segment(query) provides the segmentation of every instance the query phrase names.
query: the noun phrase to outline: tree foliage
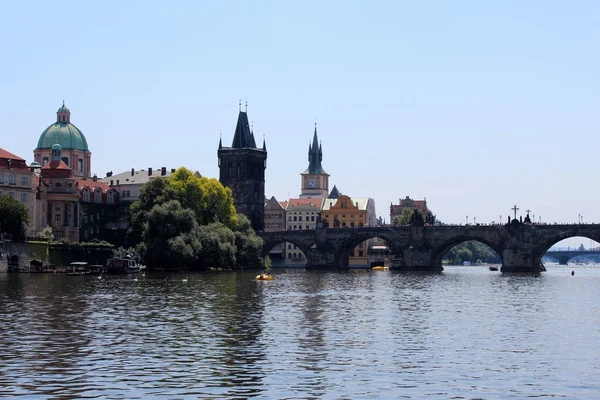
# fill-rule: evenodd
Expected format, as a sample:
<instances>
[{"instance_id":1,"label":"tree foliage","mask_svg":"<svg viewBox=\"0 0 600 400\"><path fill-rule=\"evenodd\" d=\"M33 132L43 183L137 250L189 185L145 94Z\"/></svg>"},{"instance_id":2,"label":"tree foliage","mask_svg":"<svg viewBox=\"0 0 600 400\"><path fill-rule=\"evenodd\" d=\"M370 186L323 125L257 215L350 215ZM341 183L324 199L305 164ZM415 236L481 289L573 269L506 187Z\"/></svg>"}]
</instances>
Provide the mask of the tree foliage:
<instances>
[{"instance_id":1,"label":"tree foliage","mask_svg":"<svg viewBox=\"0 0 600 400\"><path fill-rule=\"evenodd\" d=\"M20 239L24 238L29 217L27 207L21 202L8 195L0 195L0 232L11 234L14 239Z\"/></svg>"},{"instance_id":2,"label":"tree foliage","mask_svg":"<svg viewBox=\"0 0 600 400\"><path fill-rule=\"evenodd\" d=\"M180 168L168 178L154 179L143 186L139 201L134 202L131 207L132 239L138 239L138 251L149 267L180 267L196 269L227 268L233 269L260 268L264 262L261 255L262 240L251 228L249 220L244 216L238 216L234 208L231 190L222 186L219 180L196 176L187 168Z\"/></svg>"},{"instance_id":3,"label":"tree foliage","mask_svg":"<svg viewBox=\"0 0 600 400\"><path fill-rule=\"evenodd\" d=\"M410 208L404 207L401 214L402 215L398 215L394 216L391 222L392 226L403 226L410 225L411 223L414 212L414 210ZM416 210L419 215L423 216L423 215L422 211L418 210Z\"/></svg>"},{"instance_id":4,"label":"tree foliage","mask_svg":"<svg viewBox=\"0 0 600 400\"><path fill-rule=\"evenodd\" d=\"M478 241L466 241L454 247L442 257L452 263L461 263L465 261L476 262L479 260L482 262L493 263L497 263L501 262L501 258L495 251L485 244Z\"/></svg>"},{"instance_id":5,"label":"tree foliage","mask_svg":"<svg viewBox=\"0 0 600 400\"><path fill-rule=\"evenodd\" d=\"M183 209L176 199L163 204L156 204L149 213L143 229L143 242L137 249L149 266L156 267L161 266L169 268L179 266L188 266L194 264L200 246L198 226L192 211L188 209Z\"/></svg>"}]
</instances>

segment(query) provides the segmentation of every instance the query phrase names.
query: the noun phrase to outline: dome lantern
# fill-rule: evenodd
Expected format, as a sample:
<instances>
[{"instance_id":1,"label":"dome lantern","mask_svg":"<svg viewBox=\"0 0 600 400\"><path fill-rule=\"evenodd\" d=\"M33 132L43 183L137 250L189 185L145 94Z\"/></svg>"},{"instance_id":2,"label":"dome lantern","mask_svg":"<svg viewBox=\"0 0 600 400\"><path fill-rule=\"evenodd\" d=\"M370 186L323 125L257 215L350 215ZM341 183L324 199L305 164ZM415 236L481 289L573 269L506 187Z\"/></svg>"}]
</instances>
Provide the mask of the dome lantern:
<instances>
[{"instance_id":1,"label":"dome lantern","mask_svg":"<svg viewBox=\"0 0 600 400\"><path fill-rule=\"evenodd\" d=\"M62 105L57 111L57 122L60 123L65 124L70 123L70 110L65 106L64 99Z\"/></svg>"},{"instance_id":2,"label":"dome lantern","mask_svg":"<svg viewBox=\"0 0 600 400\"><path fill-rule=\"evenodd\" d=\"M61 152L62 148L60 144L57 143L52 146L52 161L61 161Z\"/></svg>"}]
</instances>

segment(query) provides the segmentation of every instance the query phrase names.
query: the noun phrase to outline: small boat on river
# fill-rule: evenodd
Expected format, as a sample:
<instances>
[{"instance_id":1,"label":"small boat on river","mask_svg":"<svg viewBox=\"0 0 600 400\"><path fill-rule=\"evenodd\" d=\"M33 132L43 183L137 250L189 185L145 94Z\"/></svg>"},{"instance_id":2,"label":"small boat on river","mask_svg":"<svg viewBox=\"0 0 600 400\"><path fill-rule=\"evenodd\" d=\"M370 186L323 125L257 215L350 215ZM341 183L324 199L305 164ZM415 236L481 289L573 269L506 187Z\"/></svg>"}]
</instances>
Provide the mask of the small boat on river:
<instances>
[{"instance_id":1,"label":"small boat on river","mask_svg":"<svg viewBox=\"0 0 600 400\"><path fill-rule=\"evenodd\" d=\"M69 269L66 271L66 275L71 276L78 276L87 275L89 274L89 270L88 263L86 262L73 262L69 265Z\"/></svg>"},{"instance_id":2,"label":"small boat on river","mask_svg":"<svg viewBox=\"0 0 600 400\"><path fill-rule=\"evenodd\" d=\"M499 271L499 268L497 266L491 265L493 266L489 266L489 270L492 271Z\"/></svg>"},{"instance_id":3,"label":"small boat on river","mask_svg":"<svg viewBox=\"0 0 600 400\"><path fill-rule=\"evenodd\" d=\"M113 257L108 259L104 272L107 274L129 274L141 272L141 268L135 259L128 257Z\"/></svg>"},{"instance_id":4,"label":"small boat on river","mask_svg":"<svg viewBox=\"0 0 600 400\"><path fill-rule=\"evenodd\" d=\"M274 280L274 276L270 274L266 273L262 273L258 275L257 275L255 279L256 280Z\"/></svg>"}]
</instances>

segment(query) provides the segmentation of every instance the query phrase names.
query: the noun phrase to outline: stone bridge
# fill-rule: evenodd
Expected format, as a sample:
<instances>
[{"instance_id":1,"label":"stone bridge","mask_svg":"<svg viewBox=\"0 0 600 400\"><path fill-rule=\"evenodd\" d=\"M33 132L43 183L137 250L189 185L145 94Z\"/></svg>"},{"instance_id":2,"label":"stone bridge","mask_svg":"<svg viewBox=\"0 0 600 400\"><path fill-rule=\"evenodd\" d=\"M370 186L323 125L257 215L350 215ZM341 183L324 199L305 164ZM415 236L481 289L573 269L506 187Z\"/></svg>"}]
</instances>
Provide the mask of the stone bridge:
<instances>
[{"instance_id":1,"label":"stone bridge","mask_svg":"<svg viewBox=\"0 0 600 400\"><path fill-rule=\"evenodd\" d=\"M296 245L307 257L306 269L349 269L349 254L359 243L375 237L385 240L390 250L392 261L392 269L407 271L442 271L441 259L443 255L453 247L465 241L476 240L489 246L502 257L502 272L541 272L541 257L556 243L569 237L582 236L600 242L600 225L590 224L560 225L539 225L523 224L513 219L512 224L488 226L421 226L348 228L304 230L296 231L263 232L259 233L263 240L263 254L266 255L275 245L286 242Z\"/></svg>"},{"instance_id":2,"label":"stone bridge","mask_svg":"<svg viewBox=\"0 0 600 400\"><path fill-rule=\"evenodd\" d=\"M591 255L600 255L600 251L585 251L571 250L567 251L559 250L554 251L548 251L545 255L546 257L550 257L554 258L558 261L560 265L567 265L569 260L573 258L578 256Z\"/></svg>"}]
</instances>

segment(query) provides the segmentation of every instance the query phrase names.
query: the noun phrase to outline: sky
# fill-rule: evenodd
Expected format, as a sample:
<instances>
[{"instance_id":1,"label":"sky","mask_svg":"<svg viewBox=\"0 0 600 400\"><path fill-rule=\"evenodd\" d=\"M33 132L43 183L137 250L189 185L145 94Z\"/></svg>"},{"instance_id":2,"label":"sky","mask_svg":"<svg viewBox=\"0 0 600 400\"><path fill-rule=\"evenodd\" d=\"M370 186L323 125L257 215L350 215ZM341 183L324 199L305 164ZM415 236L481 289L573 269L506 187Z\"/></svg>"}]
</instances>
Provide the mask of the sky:
<instances>
[{"instance_id":1,"label":"sky","mask_svg":"<svg viewBox=\"0 0 600 400\"><path fill-rule=\"evenodd\" d=\"M449 223L505 221L515 204L522 216L528 208L537 222L600 222L600 186L597 181L600 121L600 3L593 1L332 1L257 1L118 1L0 2L0 35L2 43L0 117L3 121L1 147L31 162L41 132L55 120L63 99L71 111L71 121L85 133L92 156L92 171L100 177L132 169L187 167L218 179L217 149L220 136L227 147L232 142L240 100L245 104L259 144L265 136L267 147L266 196L284 200L300 194L300 173L308 167L308 149L316 123L323 150L323 167L341 192L355 198L373 197L378 215L389 221L389 206L402 198L425 199L438 220Z\"/></svg>"}]
</instances>

